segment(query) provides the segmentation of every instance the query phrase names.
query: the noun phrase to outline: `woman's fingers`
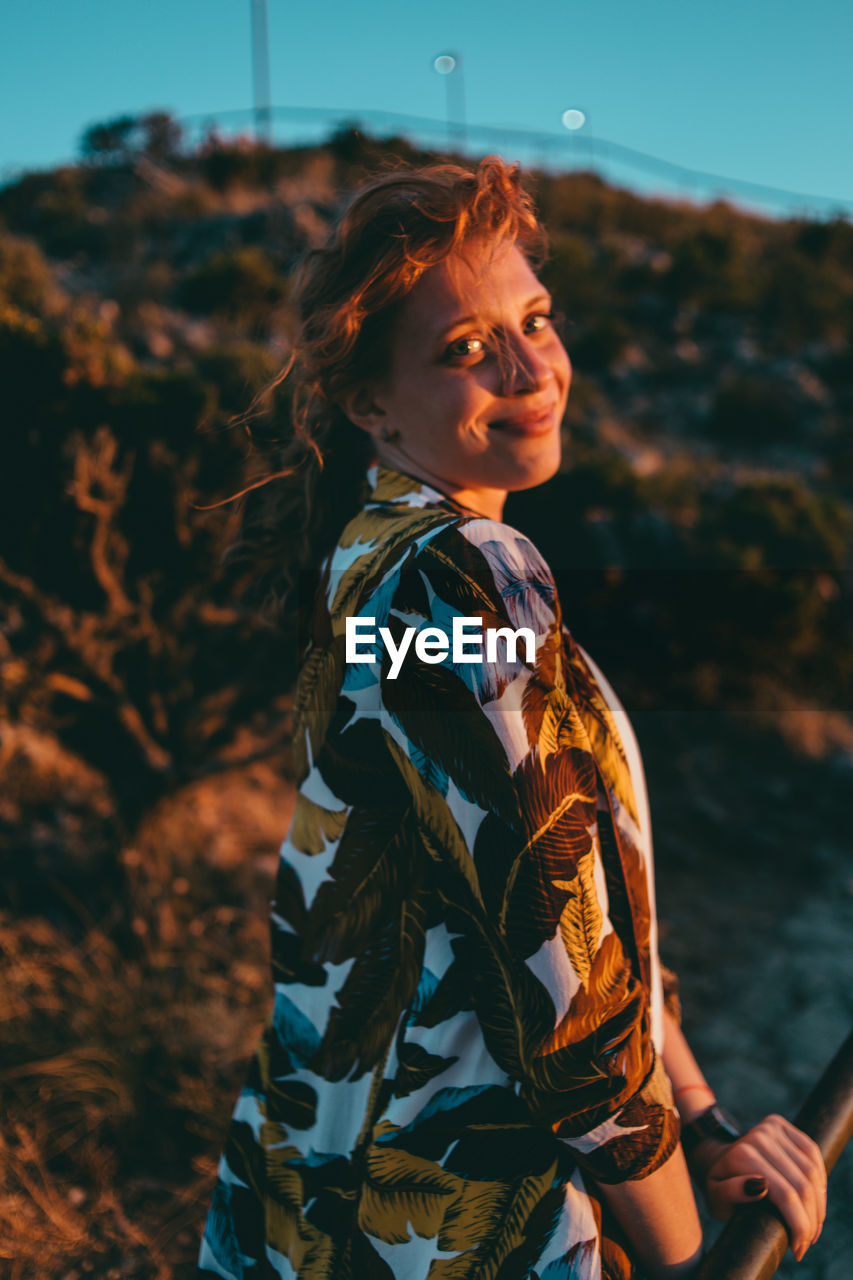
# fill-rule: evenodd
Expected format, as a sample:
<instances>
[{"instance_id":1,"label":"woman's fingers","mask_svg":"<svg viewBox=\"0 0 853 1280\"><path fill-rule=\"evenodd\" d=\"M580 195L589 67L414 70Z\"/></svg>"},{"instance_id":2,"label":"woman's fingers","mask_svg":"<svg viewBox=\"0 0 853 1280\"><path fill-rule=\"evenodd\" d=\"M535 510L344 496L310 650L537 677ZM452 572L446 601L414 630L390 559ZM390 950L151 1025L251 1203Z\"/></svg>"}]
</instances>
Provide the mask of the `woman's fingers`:
<instances>
[{"instance_id":1,"label":"woman's fingers","mask_svg":"<svg viewBox=\"0 0 853 1280\"><path fill-rule=\"evenodd\" d=\"M815 1143L781 1116L769 1116L749 1134L769 1163L773 1165L780 1178L775 1181L779 1200L774 1195L772 1181L770 1197L785 1215L787 1205L791 1210L794 1197L798 1198L806 1213L811 1231L802 1251L817 1239L821 1231L826 1211L826 1174L822 1158Z\"/></svg>"},{"instance_id":2,"label":"woman's fingers","mask_svg":"<svg viewBox=\"0 0 853 1280\"><path fill-rule=\"evenodd\" d=\"M724 1221L729 1218L734 1207L739 1204L756 1202L766 1197L768 1190L766 1177L749 1174L708 1180L707 1193L710 1208L714 1216Z\"/></svg>"},{"instance_id":3,"label":"woman's fingers","mask_svg":"<svg viewBox=\"0 0 853 1280\"><path fill-rule=\"evenodd\" d=\"M739 1151L731 1150L732 1161L736 1160L739 1166L746 1165L750 1171L748 1176L726 1176L728 1157L723 1155L709 1170L707 1181L707 1193L710 1207L716 1216L727 1219L736 1203L742 1202L738 1190L744 1189L749 1178L760 1178L767 1187L763 1197L774 1203L779 1210L789 1230L792 1250L797 1260L801 1258L814 1237L816 1222L813 1204L807 1202L791 1182L787 1173L778 1167L784 1163L777 1154L774 1161L765 1158L761 1150L746 1139L738 1143Z\"/></svg>"},{"instance_id":4,"label":"woman's fingers","mask_svg":"<svg viewBox=\"0 0 853 1280\"><path fill-rule=\"evenodd\" d=\"M826 1212L826 1173L818 1148L814 1142L782 1117L773 1115L766 1118L720 1154L708 1171L707 1186L710 1207L717 1216L727 1218L734 1204L766 1196L780 1211L790 1231L792 1249L798 1260L819 1236ZM766 1192L757 1190L757 1182L762 1178L766 1184Z\"/></svg>"},{"instance_id":5,"label":"woman's fingers","mask_svg":"<svg viewBox=\"0 0 853 1280\"><path fill-rule=\"evenodd\" d=\"M788 1122L785 1122L790 1138L799 1148L817 1192L819 1221L814 1240L820 1235L826 1215L827 1199L827 1176L824 1162L817 1144L807 1135Z\"/></svg>"},{"instance_id":6,"label":"woman's fingers","mask_svg":"<svg viewBox=\"0 0 853 1280\"><path fill-rule=\"evenodd\" d=\"M808 1135L786 1122L792 1141L798 1145L816 1182L819 1197L820 1211L820 1223L818 1231L819 1236L826 1215L827 1181L826 1169L823 1158L817 1145Z\"/></svg>"}]
</instances>

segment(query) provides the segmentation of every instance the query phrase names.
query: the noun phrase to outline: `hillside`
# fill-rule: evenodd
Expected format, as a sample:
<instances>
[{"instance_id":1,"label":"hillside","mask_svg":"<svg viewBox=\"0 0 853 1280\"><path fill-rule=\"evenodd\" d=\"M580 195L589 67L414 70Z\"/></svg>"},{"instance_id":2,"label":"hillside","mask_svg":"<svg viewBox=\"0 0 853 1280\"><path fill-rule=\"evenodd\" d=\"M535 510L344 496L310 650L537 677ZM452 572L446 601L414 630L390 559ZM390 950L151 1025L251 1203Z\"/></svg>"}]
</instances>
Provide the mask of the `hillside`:
<instances>
[{"instance_id":1,"label":"hillside","mask_svg":"<svg viewBox=\"0 0 853 1280\"><path fill-rule=\"evenodd\" d=\"M166 116L90 130L79 165L23 176L0 190L0 468L7 479L0 532L3 793L0 799L3 977L9 1004L2 1129L6 1163L0 1251L14 1277L187 1277L228 1113L267 1003L265 919L276 855L293 804L288 711L297 658L294 626L266 626L250 600L249 568L223 557L253 499L208 509L266 471L288 431L286 388L251 433L232 422L286 359L292 322L288 285L301 253L323 238L346 191L392 158L427 160L399 138L379 143L344 130L322 147L281 150L211 137L192 151ZM511 497L506 518L528 532L557 572L568 625L605 669L635 718L648 767L660 862L664 950L680 970L688 1023L734 1109L791 1108L846 1031L853 985L837 958L851 906L848 804L853 758L853 355L853 226L848 222L765 221L722 204L702 208L641 199L587 174L530 176L553 246L544 277L566 319L565 338L574 366L563 469L543 490ZM839 1219L808 1276L835 1276L832 1259L853 1241ZM774 991L762 1023L743 1002L764 1001L771 974ZM721 931L735 941L718 956Z\"/></svg>"}]
</instances>

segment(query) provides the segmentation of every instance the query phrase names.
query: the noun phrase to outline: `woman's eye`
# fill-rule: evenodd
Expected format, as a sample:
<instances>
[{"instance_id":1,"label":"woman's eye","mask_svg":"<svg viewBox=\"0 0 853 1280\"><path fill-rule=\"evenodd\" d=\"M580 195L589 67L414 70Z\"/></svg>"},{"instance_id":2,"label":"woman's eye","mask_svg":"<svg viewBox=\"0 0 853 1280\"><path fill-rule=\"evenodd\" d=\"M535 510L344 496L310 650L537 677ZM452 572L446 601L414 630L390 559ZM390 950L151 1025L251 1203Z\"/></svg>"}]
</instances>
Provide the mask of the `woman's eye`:
<instances>
[{"instance_id":1,"label":"woman's eye","mask_svg":"<svg viewBox=\"0 0 853 1280\"><path fill-rule=\"evenodd\" d=\"M455 340L448 346L446 354L451 359L461 359L482 354L484 347L484 343L482 339L471 337L466 337Z\"/></svg>"},{"instance_id":2,"label":"woman's eye","mask_svg":"<svg viewBox=\"0 0 853 1280\"><path fill-rule=\"evenodd\" d=\"M483 357L488 354L487 341L482 338L471 336L457 338L446 347L445 358L450 362L462 362L477 357ZM564 317L553 310L532 313L524 322L523 326L525 333L531 334L545 331L560 324Z\"/></svg>"},{"instance_id":3,"label":"woman's eye","mask_svg":"<svg viewBox=\"0 0 853 1280\"><path fill-rule=\"evenodd\" d=\"M558 316L552 309L551 311L536 313L528 318L526 327L528 332L538 332L547 328L556 322Z\"/></svg>"}]
</instances>

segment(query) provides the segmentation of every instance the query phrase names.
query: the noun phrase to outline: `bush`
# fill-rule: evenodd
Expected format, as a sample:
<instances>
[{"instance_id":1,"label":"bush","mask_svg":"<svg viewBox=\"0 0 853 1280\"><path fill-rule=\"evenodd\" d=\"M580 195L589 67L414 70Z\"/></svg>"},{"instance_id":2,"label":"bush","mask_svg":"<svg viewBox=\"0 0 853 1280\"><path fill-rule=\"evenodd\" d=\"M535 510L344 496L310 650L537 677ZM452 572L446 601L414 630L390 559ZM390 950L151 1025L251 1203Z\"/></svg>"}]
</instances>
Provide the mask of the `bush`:
<instances>
[{"instance_id":1,"label":"bush","mask_svg":"<svg viewBox=\"0 0 853 1280\"><path fill-rule=\"evenodd\" d=\"M92 240L86 176L80 168L64 167L46 174L38 173L26 174L16 182L0 192L0 212L11 230L37 237L42 251L51 256L68 257L87 249Z\"/></svg>"},{"instance_id":2,"label":"bush","mask_svg":"<svg viewBox=\"0 0 853 1280\"><path fill-rule=\"evenodd\" d=\"M789 352L806 342L824 340L833 341L847 337L850 311L850 291L849 272L840 271L828 255L818 260L796 249L788 242L773 247L770 261L770 246L765 247L761 268L762 288L756 305L759 317L771 329L778 351Z\"/></svg>"},{"instance_id":3,"label":"bush","mask_svg":"<svg viewBox=\"0 0 853 1280\"><path fill-rule=\"evenodd\" d=\"M179 289L179 301L190 311L203 314L219 314L233 319L243 317L255 323L267 319L273 309L287 298L287 285L276 265L264 250L256 246L246 246L234 251L216 253L185 277Z\"/></svg>"},{"instance_id":4,"label":"bush","mask_svg":"<svg viewBox=\"0 0 853 1280\"><path fill-rule=\"evenodd\" d=\"M848 509L837 500L816 495L794 478L744 484L719 501L708 496L690 538L694 572L685 585L685 642L698 656L711 659L734 679L746 682L759 673L797 682L810 659L819 659L826 685L843 683L847 649L838 643L837 621L842 571L850 549L851 519Z\"/></svg>"},{"instance_id":5,"label":"bush","mask_svg":"<svg viewBox=\"0 0 853 1280\"><path fill-rule=\"evenodd\" d=\"M743 375L730 378L717 389L706 424L707 432L728 447L733 446L739 450L752 450L796 440L800 434L801 422L794 395L778 378L772 379L758 375Z\"/></svg>"},{"instance_id":6,"label":"bush","mask_svg":"<svg viewBox=\"0 0 853 1280\"><path fill-rule=\"evenodd\" d=\"M740 485L721 502L708 499L694 531L699 557L704 567L745 570L780 570L837 572L843 568L850 545L851 519L848 507L837 499L812 493L800 480L789 477Z\"/></svg>"},{"instance_id":7,"label":"bush","mask_svg":"<svg viewBox=\"0 0 853 1280\"><path fill-rule=\"evenodd\" d=\"M573 335L566 343L573 364L588 372L600 372L607 369L619 356L631 336L631 332L625 321L616 315L604 315L581 329L577 335Z\"/></svg>"},{"instance_id":8,"label":"bush","mask_svg":"<svg viewBox=\"0 0 853 1280\"><path fill-rule=\"evenodd\" d=\"M606 302L607 296L602 278L598 271L594 250L582 236L569 232L562 232L552 236L549 256L542 274L543 281L552 292L560 308L564 310L568 319L577 322L595 316Z\"/></svg>"},{"instance_id":9,"label":"bush","mask_svg":"<svg viewBox=\"0 0 853 1280\"><path fill-rule=\"evenodd\" d=\"M59 296L61 292L55 282L51 267L35 240L0 234L0 305L9 304L34 316L45 311Z\"/></svg>"},{"instance_id":10,"label":"bush","mask_svg":"<svg viewBox=\"0 0 853 1280\"><path fill-rule=\"evenodd\" d=\"M80 145L81 156L89 162L107 164L127 160L138 155L144 155L153 160L163 161L178 154L183 141L183 129L179 121L166 111L153 111L142 116L122 115L109 121L92 125L83 134Z\"/></svg>"}]
</instances>

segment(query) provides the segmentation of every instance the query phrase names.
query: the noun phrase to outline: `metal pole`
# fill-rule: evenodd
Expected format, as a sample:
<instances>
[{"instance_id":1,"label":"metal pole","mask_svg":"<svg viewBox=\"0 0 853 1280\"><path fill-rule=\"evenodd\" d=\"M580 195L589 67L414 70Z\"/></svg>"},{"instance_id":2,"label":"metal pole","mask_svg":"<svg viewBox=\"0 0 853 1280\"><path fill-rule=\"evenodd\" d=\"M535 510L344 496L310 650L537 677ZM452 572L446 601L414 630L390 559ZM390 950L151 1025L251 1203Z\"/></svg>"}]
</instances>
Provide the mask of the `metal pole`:
<instances>
[{"instance_id":1,"label":"metal pole","mask_svg":"<svg viewBox=\"0 0 853 1280\"><path fill-rule=\"evenodd\" d=\"M787 1230L774 1208L761 1205L740 1205L723 1230L699 1269L697 1280L770 1280L780 1265L789 1244ZM852 1031L809 1095L793 1122L812 1137L819 1147L829 1174L853 1134L853 1033Z\"/></svg>"},{"instance_id":2,"label":"metal pole","mask_svg":"<svg viewBox=\"0 0 853 1280\"><path fill-rule=\"evenodd\" d=\"M271 141L270 79L267 8L266 0L251 0L253 85L256 137Z\"/></svg>"},{"instance_id":3,"label":"metal pole","mask_svg":"<svg viewBox=\"0 0 853 1280\"><path fill-rule=\"evenodd\" d=\"M461 54L456 54L456 65L453 72L448 78L448 89L451 89L451 82L455 82L455 101L453 113L456 117L458 142L460 149L464 149L466 141L466 134L467 130L464 82L463 60Z\"/></svg>"},{"instance_id":4,"label":"metal pole","mask_svg":"<svg viewBox=\"0 0 853 1280\"><path fill-rule=\"evenodd\" d=\"M440 55L434 59L433 66L434 70L446 79L446 107L448 148L453 149L455 143L458 148L463 149L466 140L465 99L462 59L460 54L447 52Z\"/></svg>"}]
</instances>

